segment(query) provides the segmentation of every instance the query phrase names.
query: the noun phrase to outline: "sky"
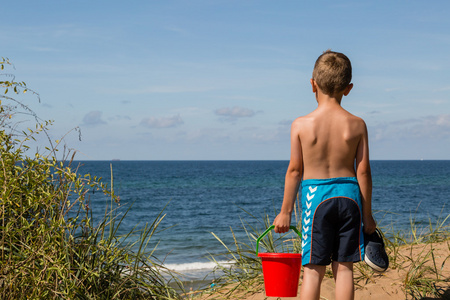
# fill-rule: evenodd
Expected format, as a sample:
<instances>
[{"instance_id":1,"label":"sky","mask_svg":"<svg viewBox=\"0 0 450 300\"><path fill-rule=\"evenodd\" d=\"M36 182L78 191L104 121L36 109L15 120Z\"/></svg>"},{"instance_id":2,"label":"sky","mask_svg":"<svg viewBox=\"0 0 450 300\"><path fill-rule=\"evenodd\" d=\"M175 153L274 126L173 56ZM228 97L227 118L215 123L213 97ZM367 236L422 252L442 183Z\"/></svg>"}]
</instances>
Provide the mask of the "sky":
<instances>
[{"instance_id":1,"label":"sky","mask_svg":"<svg viewBox=\"0 0 450 300\"><path fill-rule=\"evenodd\" d=\"M289 160L290 125L294 119L310 112L317 106L309 81L315 61L322 52L328 49L344 53L352 60L354 89L341 103L344 108L365 120L368 127L371 159L450 159L450 34L449 1L250 1L221 0L109 1L57 0L28 1L14 0L2 4L0 56L8 58L13 65L2 72L12 74L39 94L40 101L30 93L18 96L44 120L54 120L49 134L53 140L64 138L61 145L76 151L76 158L82 160ZM38 149L44 148L46 140L38 138Z\"/></svg>"}]
</instances>

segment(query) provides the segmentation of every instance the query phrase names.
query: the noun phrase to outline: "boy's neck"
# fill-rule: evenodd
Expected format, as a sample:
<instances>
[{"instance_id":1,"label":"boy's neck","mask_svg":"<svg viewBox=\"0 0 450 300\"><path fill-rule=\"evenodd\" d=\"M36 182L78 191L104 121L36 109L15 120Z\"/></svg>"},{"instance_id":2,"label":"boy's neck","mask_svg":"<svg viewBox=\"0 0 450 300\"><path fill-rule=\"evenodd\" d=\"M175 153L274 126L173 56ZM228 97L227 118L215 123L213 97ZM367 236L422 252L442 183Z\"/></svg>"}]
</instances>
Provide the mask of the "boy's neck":
<instances>
[{"instance_id":1,"label":"boy's neck","mask_svg":"<svg viewBox=\"0 0 450 300\"><path fill-rule=\"evenodd\" d=\"M319 106L337 106L335 105L341 106L342 97L348 95L353 87L353 84L351 83L342 91L332 96L323 93L321 89L318 86L314 79L311 79L310 81L312 88L313 93L314 93Z\"/></svg>"},{"instance_id":2,"label":"boy's neck","mask_svg":"<svg viewBox=\"0 0 450 300\"><path fill-rule=\"evenodd\" d=\"M330 96L323 93L318 89L315 94L316 96L316 102L317 100L319 106L330 106L341 105L343 94L341 93L338 95L334 96Z\"/></svg>"}]
</instances>

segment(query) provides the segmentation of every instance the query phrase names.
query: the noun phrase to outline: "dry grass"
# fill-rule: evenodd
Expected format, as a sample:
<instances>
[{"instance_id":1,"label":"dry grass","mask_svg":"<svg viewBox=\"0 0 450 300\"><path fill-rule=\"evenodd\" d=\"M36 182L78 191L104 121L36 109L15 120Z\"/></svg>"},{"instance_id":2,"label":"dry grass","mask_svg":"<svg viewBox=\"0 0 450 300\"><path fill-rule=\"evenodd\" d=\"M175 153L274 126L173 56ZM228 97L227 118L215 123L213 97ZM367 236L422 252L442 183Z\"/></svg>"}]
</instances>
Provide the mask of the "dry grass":
<instances>
[{"instance_id":1,"label":"dry grass","mask_svg":"<svg viewBox=\"0 0 450 300\"><path fill-rule=\"evenodd\" d=\"M390 260L390 267L387 272L380 274L375 272L363 262L355 264L356 299L377 299L375 293L381 293L379 299L450 299L450 227L448 223L450 215L444 218L438 219L434 223L430 220L428 227L420 229L412 218L410 231L404 232L384 229L386 249ZM263 229L259 231L242 221L242 226L247 233L248 241L242 241L234 240L234 250L224 244L228 256L233 259L236 263L225 270L220 266L224 274L217 282L219 287L215 290L205 290L199 298L204 299L270 299L264 296L264 289L261 262L256 256L254 250L254 245L258 236L270 225L267 216L264 221ZM281 246L286 248L282 252L288 250L299 251L298 244L292 243L288 246L282 241L283 237L276 239L273 235L269 235L262 247L269 251ZM324 280L324 285L331 286L330 291L326 292L323 299L333 299L333 283L331 270L329 268L326 275L330 278Z\"/></svg>"}]
</instances>

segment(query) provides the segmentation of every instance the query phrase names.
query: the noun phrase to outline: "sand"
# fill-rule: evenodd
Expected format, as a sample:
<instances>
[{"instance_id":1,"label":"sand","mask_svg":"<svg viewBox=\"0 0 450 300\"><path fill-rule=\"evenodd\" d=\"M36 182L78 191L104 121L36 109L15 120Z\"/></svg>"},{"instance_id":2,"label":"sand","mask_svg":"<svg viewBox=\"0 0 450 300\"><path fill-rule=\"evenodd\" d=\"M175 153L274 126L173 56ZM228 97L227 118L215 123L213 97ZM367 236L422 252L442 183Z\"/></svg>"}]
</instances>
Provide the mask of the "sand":
<instances>
[{"instance_id":1,"label":"sand","mask_svg":"<svg viewBox=\"0 0 450 300\"><path fill-rule=\"evenodd\" d=\"M386 300L394 299L450 299L450 240L432 244L409 245L400 247L397 254L391 253L390 267L386 272L381 274L373 273L371 269L363 263L359 263L359 267L355 267L355 299ZM232 299L253 300L300 299L300 286L297 298L286 298L266 297L263 289L251 294L246 294L241 291L235 292L227 298L222 295L224 291L219 289L201 297L201 299ZM333 278L324 278L321 289L321 299L334 300L334 290L335 286ZM416 292L415 298L411 294L414 288L421 287L427 283L435 287L441 291L442 297L428 295L425 297ZM302 280L300 277L300 285ZM436 278L440 278L439 282Z\"/></svg>"}]
</instances>

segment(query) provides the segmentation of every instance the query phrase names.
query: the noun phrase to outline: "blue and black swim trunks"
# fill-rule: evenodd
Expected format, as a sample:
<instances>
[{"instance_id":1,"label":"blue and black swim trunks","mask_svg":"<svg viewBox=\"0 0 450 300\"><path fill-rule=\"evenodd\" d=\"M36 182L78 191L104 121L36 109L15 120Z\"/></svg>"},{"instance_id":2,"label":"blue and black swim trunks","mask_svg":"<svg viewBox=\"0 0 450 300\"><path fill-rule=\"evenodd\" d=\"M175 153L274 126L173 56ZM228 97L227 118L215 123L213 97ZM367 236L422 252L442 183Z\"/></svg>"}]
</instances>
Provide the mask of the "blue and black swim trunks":
<instances>
[{"instance_id":1,"label":"blue and black swim trunks","mask_svg":"<svg viewBox=\"0 0 450 300\"><path fill-rule=\"evenodd\" d=\"M352 177L338 177L340 178L302 180L302 265L310 264L321 265L329 265L331 261L344 262L354 262L361 261L364 257L364 243L362 227L362 209L360 189L356 178Z\"/></svg>"}]
</instances>

